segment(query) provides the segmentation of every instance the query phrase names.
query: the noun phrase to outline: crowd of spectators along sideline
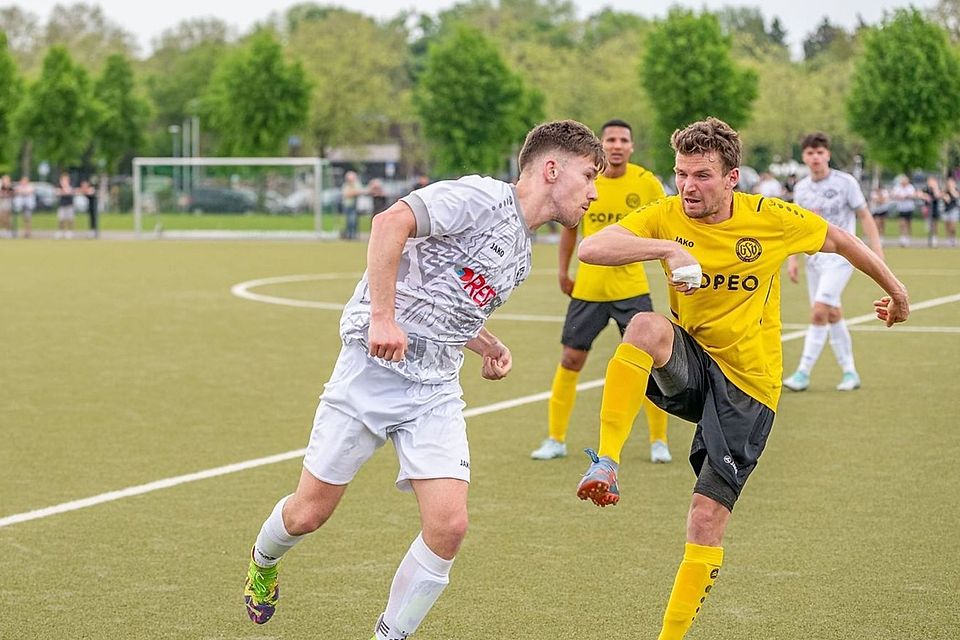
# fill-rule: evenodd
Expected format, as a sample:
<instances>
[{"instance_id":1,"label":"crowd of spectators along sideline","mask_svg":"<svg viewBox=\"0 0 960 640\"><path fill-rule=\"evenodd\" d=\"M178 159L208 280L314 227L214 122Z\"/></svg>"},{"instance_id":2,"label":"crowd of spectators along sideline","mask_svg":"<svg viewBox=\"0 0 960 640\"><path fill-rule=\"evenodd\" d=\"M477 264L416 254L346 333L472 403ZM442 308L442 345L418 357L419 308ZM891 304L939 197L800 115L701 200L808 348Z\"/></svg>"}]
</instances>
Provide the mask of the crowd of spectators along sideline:
<instances>
[{"instance_id":1,"label":"crowd of spectators along sideline","mask_svg":"<svg viewBox=\"0 0 960 640\"><path fill-rule=\"evenodd\" d=\"M60 176L58 185L51 190L52 194L38 193L38 185L31 182L27 176L23 176L15 183L8 174L0 175L0 238L11 238L20 235L25 238L30 238L33 232L33 214L41 203L41 199L50 195L55 199L57 215L57 228L54 238L73 238L75 217L78 211L87 213L90 218L90 237L99 237L97 192L95 187L86 180L81 181L78 186L73 186L69 173L65 173Z\"/></svg>"}]
</instances>

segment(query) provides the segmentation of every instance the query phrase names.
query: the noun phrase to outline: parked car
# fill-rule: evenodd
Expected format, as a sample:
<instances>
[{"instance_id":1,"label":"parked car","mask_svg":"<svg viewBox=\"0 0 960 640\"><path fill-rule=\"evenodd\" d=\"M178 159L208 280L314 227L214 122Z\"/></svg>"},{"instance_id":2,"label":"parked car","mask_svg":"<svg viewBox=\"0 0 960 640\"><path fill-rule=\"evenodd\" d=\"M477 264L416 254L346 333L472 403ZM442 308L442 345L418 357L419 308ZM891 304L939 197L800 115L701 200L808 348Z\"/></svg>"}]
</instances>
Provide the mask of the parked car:
<instances>
[{"instance_id":1,"label":"parked car","mask_svg":"<svg viewBox=\"0 0 960 640\"><path fill-rule=\"evenodd\" d=\"M208 187L199 187L192 190L187 200L187 210L196 213L244 213L254 211L256 204L255 199L247 192L228 188Z\"/></svg>"},{"instance_id":2,"label":"parked car","mask_svg":"<svg viewBox=\"0 0 960 640\"><path fill-rule=\"evenodd\" d=\"M36 209L40 211L47 211L56 209L58 202L58 197L54 185L48 182L38 181L32 183L36 200Z\"/></svg>"}]
</instances>

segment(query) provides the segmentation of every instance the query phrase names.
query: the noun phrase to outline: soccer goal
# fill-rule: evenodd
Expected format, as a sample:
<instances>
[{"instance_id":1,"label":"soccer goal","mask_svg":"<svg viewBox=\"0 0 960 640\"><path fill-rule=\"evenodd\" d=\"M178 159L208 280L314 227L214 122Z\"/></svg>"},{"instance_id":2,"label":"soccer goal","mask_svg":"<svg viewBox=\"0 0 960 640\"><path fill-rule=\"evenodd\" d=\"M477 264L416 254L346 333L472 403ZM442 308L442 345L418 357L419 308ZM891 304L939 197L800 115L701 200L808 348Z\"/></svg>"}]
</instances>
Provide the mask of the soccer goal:
<instances>
[{"instance_id":1,"label":"soccer goal","mask_svg":"<svg viewBox=\"0 0 960 640\"><path fill-rule=\"evenodd\" d=\"M322 158L166 157L138 157L133 160L133 197L134 231L137 237L192 237L196 238L277 237L336 237L331 213L336 205L335 194L324 186L332 184L328 162Z\"/></svg>"}]
</instances>

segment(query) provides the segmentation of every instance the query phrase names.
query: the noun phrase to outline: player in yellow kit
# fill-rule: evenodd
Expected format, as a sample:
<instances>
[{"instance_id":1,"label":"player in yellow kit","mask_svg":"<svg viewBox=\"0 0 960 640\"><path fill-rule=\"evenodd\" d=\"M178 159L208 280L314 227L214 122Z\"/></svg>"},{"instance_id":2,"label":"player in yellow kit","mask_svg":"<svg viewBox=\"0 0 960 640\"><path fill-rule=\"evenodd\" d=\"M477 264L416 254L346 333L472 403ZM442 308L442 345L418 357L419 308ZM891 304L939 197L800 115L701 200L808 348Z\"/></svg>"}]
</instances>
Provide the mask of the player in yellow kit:
<instances>
[{"instance_id":1,"label":"player in yellow kit","mask_svg":"<svg viewBox=\"0 0 960 640\"><path fill-rule=\"evenodd\" d=\"M633 315L641 311L653 311L649 285L642 263L614 267L580 264L574 280L569 277L570 262L577 242L578 230L564 228L561 233L559 248L559 279L561 291L571 297L562 334L562 357L554 376L548 408L548 436L531 455L532 459L547 460L566 456L566 437L570 418L575 402L577 381L595 339L613 318L622 334ZM640 206L653 202L665 196L661 183L649 170L629 162L633 150L632 129L626 121L614 119L603 124L600 136L607 158L607 168L596 180L598 197L579 224L585 238L622 219ZM652 462L671 462L667 441L667 414L651 403L645 403Z\"/></svg>"},{"instance_id":2,"label":"player in yellow kit","mask_svg":"<svg viewBox=\"0 0 960 640\"><path fill-rule=\"evenodd\" d=\"M622 221L583 241L578 254L582 262L615 265L660 259L669 276L671 320L653 313L639 313L632 319L607 370L601 408L600 446L578 488L578 496L603 506L619 501L617 479L619 454L644 395L669 412L697 423L689 460L698 476L688 513L684 553L664 615L659 640L682 639L712 589L723 559L722 539L734 505L759 458L773 423L781 388L782 363L780 307L780 269L787 256L798 253L835 252L877 282L887 295L873 303L877 317L888 326L904 321L910 312L907 291L885 264L854 235L830 224L818 214L782 201L733 191L739 179L741 142L737 133L723 122L711 117L672 134L678 194L638 210Z\"/></svg>"}]
</instances>

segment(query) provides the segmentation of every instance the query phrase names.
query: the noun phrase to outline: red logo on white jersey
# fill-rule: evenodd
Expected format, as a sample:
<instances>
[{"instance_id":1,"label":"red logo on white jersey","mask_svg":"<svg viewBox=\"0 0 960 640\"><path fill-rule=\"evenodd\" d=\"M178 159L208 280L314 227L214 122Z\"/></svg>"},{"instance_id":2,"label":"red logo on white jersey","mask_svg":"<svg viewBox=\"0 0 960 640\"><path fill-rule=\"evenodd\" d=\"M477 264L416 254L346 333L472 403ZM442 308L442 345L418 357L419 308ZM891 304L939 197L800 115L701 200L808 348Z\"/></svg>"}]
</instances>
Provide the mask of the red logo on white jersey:
<instances>
[{"instance_id":1,"label":"red logo on white jersey","mask_svg":"<svg viewBox=\"0 0 960 640\"><path fill-rule=\"evenodd\" d=\"M491 301L498 294L492 286L488 284L485 276L468 267L460 267L455 270L458 277L461 282L464 289L477 306L482 307Z\"/></svg>"}]
</instances>

